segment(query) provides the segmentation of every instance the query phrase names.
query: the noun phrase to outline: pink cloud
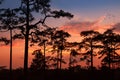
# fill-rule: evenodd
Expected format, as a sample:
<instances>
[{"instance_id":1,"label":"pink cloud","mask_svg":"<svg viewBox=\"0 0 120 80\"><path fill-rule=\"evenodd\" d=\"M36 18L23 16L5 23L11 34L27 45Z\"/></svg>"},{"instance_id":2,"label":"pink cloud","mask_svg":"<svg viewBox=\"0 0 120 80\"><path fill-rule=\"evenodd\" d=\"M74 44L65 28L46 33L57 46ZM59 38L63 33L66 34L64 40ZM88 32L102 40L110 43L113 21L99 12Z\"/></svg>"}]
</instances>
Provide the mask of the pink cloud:
<instances>
[{"instance_id":1,"label":"pink cloud","mask_svg":"<svg viewBox=\"0 0 120 80\"><path fill-rule=\"evenodd\" d=\"M113 28L115 28L115 31L119 33L120 33L120 23L117 23L113 25Z\"/></svg>"},{"instance_id":2,"label":"pink cloud","mask_svg":"<svg viewBox=\"0 0 120 80\"><path fill-rule=\"evenodd\" d=\"M79 22L75 21L77 22L74 21L69 23L68 23L61 27L59 28L71 34L71 38L70 36L69 41L80 41L81 40L80 33L81 31L90 30L95 23L93 22Z\"/></svg>"},{"instance_id":3,"label":"pink cloud","mask_svg":"<svg viewBox=\"0 0 120 80\"><path fill-rule=\"evenodd\" d=\"M66 24L63 26L59 28L66 31L67 31L71 33L77 33L77 34L84 30L87 30L91 28L94 24L93 22L71 22Z\"/></svg>"},{"instance_id":4,"label":"pink cloud","mask_svg":"<svg viewBox=\"0 0 120 80\"><path fill-rule=\"evenodd\" d=\"M81 38L80 37L80 32L82 31L91 30L95 30L100 32L104 32L106 30L110 28L112 28L113 24L112 26L111 24L105 25L100 24L105 20L106 16L103 16L94 21L85 21L81 22L77 21L72 21L68 23L67 23L59 28L60 29L61 29L71 34L72 37L68 40L73 41L74 38L74 41L78 41L79 39L79 42Z\"/></svg>"},{"instance_id":5,"label":"pink cloud","mask_svg":"<svg viewBox=\"0 0 120 80\"><path fill-rule=\"evenodd\" d=\"M103 30L101 31L108 29L109 27L110 29L112 25L107 24L109 25L101 25L101 24L104 20L106 17L107 16L103 16L101 17L96 20L91 22L92 21L82 21L84 22L72 21L70 22L65 24L65 25L60 27L60 29L61 29L73 34L78 34L82 31L89 30L97 30L98 31Z\"/></svg>"}]
</instances>

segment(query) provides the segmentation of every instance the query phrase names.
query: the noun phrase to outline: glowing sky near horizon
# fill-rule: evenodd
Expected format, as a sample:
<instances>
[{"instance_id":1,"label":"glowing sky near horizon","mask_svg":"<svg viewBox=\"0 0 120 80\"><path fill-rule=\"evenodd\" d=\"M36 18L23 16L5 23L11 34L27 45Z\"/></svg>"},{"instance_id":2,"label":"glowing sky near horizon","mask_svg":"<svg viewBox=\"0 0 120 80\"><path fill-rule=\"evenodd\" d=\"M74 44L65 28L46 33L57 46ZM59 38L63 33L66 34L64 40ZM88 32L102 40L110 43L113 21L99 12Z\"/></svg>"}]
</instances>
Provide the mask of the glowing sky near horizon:
<instances>
[{"instance_id":1,"label":"glowing sky near horizon","mask_svg":"<svg viewBox=\"0 0 120 80\"><path fill-rule=\"evenodd\" d=\"M101 32L112 27L110 26L120 22L120 0L51 0L51 6L53 10L57 9L57 10L61 9L65 11L67 11L73 14L74 16L74 18L70 20L69 20L65 18L55 19L51 19L51 18L47 20L47 24L50 26L59 27L59 28L69 32L72 36L70 39L70 41L79 41L80 38L79 33L84 30L88 30L92 29L97 30ZM23 67L23 63L24 47L24 42L19 40L14 42L13 53L13 66L14 68ZM2 55L0 57L0 66L9 66L9 46L0 46L1 53ZM21 0L5 0L1 6L0 4L0 8L4 7L9 8L13 8L19 5L19 1ZM30 63L32 59L31 55L31 51L29 57L29 63ZM120 23L117 27L117 30L119 33L120 29ZM31 50L32 52L32 48L30 48ZM1 32L0 34L1 36Z\"/></svg>"}]
</instances>

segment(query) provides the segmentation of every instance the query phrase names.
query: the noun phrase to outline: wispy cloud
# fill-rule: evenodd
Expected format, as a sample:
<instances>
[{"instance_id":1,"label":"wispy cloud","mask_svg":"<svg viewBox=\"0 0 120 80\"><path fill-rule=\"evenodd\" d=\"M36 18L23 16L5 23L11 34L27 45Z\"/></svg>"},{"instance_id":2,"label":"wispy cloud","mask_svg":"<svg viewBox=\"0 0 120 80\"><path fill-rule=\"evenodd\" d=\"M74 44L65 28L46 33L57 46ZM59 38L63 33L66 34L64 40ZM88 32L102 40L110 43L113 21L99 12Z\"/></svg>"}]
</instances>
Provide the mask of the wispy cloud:
<instances>
[{"instance_id":1,"label":"wispy cloud","mask_svg":"<svg viewBox=\"0 0 120 80\"><path fill-rule=\"evenodd\" d=\"M67 23L59 28L68 32L72 35L71 40L71 42L74 38L75 41L78 41L78 38L80 40L79 36L80 38L80 32L82 31L91 30L95 30L101 32L103 32L108 29L112 27L112 25L111 24L105 25L100 24L105 20L106 16L101 16L101 17L94 21L81 21L81 22L74 20L76 21L72 21L68 23Z\"/></svg>"},{"instance_id":2,"label":"wispy cloud","mask_svg":"<svg viewBox=\"0 0 120 80\"><path fill-rule=\"evenodd\" d=\"M77 34L81 32L81 31L90 30L98 30L98 31L102 29L104 29L104 30L111 27L111 25L101 25L101 24L104 20L106 17L107 16L103 16L94 21L85 21L81 22L77 21L72 21L68 23L67 23L63 26L59 28L63 30L64 30L70 33Z\"/></svg>"},{"instance_id":3,"label":"wispy cloud","mask_svg":"<svg viewBox=\"0 0 120 80\"><path fill-rule=\"evenodd\" d=\"M118 33L120 33L120 23L115 23L117 24L113 25L113 28L115 28L115 31Z\"/></svg>"}]
</instances>

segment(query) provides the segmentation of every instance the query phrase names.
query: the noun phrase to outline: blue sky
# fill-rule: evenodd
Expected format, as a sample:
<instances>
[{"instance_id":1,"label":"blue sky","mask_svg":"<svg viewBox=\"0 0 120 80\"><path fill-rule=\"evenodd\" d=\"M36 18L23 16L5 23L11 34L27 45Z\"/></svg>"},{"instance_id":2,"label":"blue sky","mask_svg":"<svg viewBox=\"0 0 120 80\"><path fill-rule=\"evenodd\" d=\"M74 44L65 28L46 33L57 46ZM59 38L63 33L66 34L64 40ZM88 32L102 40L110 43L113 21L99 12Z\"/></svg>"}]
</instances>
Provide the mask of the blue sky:
<instances>
[{"instance_id":1,"label":"blue sky","mask_svg":"<svg viewBox=\"0 0 120 80\"><path fill-rule=\"evenodd\" d=\"M51 7L54 9L64 9L62 10L67 11L73 14L74 16L75 17L71 20L86 21L96 21L98 19L103 16L106 16L104 21L101 23L105 24L116 23L120 22L120 0L51 0ZM21 4L19 4L21 0L5 0L1 6L0 4L0 7L5 7L12 8L17 6L17 7ZM63 25L67 22L69 22L69 21L65 19L61 19L61 21L56 20L54 19L50 19L50 21L49 25L52 26L58 26L56 27ZM55 23L57 24L54 24ZM53 24L55 25L52 25Z\"/></svg>"},{"instance_id":2,"label":"blue sky","mask_svg":"<svg viewBox=\"0 0 120 80\"><path fill-rule=\"evenodd\" d=\"M95 19L101 16L108 14L116 16L116 19L119 20L120 20L119 18L120 10L119 11L120 7L120 0L52 0L52 7L65 10L73 13L83 17L87 17L92 19L96 18Z\"/></svg>"},{"instance_id":3,"label":"blue sky","mask_svg":"<svg viewBox=\"0 0 120 80\"><path fill-rule=\"evenodd\" d=\"M110 14L116 16L116 19L119 20L120 20L119 13L120 15L120 9L119 11L120 7L120 0L51 0L51 4L52 8L58 9L62 9L66 11L68 11L74 14L75 15L77 15L77 18L79 16L83 18L85 17L86 18L90 18L94 20L97 19L97 18L107 14ZM20 0L5 0L1 6L0 4L0 7L4 7L7 6L8 8L12 8L16 6L20 6L19 5Z\"/></svg>"},{"instance_id":4,"label":"blue sky","mask_svg":"<svg viewBox=\"0 0 120 80\"><path fill-rule=\"evenodd\" d=\"M108 9L113 8L120 7L120 0L52 0L52 3L55 7L65 9L72 9L70 8L75 9L79 10L77 9L82 10L88 10L89 11L94 9L97 10L105 8L110 8Z\"/></svg>"}]
</instances>

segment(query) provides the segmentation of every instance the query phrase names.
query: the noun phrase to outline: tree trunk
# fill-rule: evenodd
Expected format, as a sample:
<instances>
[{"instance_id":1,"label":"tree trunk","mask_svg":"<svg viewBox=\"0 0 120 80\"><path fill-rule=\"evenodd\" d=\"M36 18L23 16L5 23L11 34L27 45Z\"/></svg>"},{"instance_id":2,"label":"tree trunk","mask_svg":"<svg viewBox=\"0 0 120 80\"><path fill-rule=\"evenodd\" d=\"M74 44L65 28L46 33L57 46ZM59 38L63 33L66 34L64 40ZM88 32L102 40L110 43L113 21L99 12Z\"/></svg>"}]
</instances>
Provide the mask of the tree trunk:
<instances>
[{"instance_id":1,"label":"tree trunk","mask_svg":"<svg viewBox=\"0 0 120 80\"><path fill-rule=\"evenodd\" d=\"M91 54L90 52L91 56L91 69L93 69L93 51L92 40L91 42L91 52L90 50Z\"/></svg>"},{"instance_id":2,"label":"tree trunk","mask_svg":"<svg viewBox=\"0 0 120 80\"><path fill-rule=\"evenodd\" d=\"M60 55L60 71L62 68L62 56L63 44L63 33L61 33L61 36L62 40L61 38L62 44L61 42L62 46L61 44Z\"/></svg>"},{"instance_id":3,"label":"tree trunk","mask_svg":"<svg viewBox=\"0 0 120 80\"><path fill-rule=\"evenodd\" d=\"M28 37L29 37L26 33L25 42L25 47L24 60L24 72L26 76L28 69Z\"/></svg>"},{"instance_id":4,"label":"tree trunk","mask_svg":"<svg viewBox=\"0 0 120 80\"><path fill-rule=\"evenodd\" d=\"M44 71L45 73L46 65L46 58L45 60L46 56L46 50L45 52L46 48L45 41L44 43Z\"/></svg>"},{"instance_id":5,"label":"tree trunk","mask_svg":"<svg viewBox=\"0 0 120 80\"><path fill-rule=\"evenodd\" d=\"M26 23L26 28L25 41L25 47L24 60L24 75L26 80L27 80L28 68L28 53L29 47L28 49L29 41L29 0L27 0L27 10L26 21L27 25Z\"/></svg>"},{"instance_id":6,"label":"tree trunk","mask_svg":"<svg viewBox=\"0 0 120 80\"><path fill-rule=\"evenodd\" d=\"M60 54L60 71L62 68L62 49L59 51L61 51Z\"/></svg>"},{"instance_id":7,"label":"tree trunk","mask_svg":"<svg viewBox=\"0 0 120 80\"><path fill-rule=\"evenodd\" d=\"M72 61L71 62L72 56L70 52L69 64L69 69L71 69L71 65Z\"/></svg>"},{"instance_id":8,"label":"tree trunk","mask_svg":"<svg viewBox=\"0 0 120 80\"><path fill-rule=\"evenodd\" d=\"M57 51L57 71L59 68L59 51Z\"/></svg>"},{"instance_id":9,"label":"tree trunk","mask_svg":"<svg viewBox=\"0 0 120 80\"><path fill-rule=\"evenodd\" d=\"M45 40L44 43L44 80L46 80L46 49Z\"/></svg>"},{"instance_id":10,"label":"tree trunk","mask_svg":"<svg viewBox=\"0 0 120 80\"><path fill-rule=\"evenodd\" d=\"M12 29L10 29L10 80L12 80Z\"/></svg>"},{"instance_id":11,"label":"tree trunk","mask_svg":"<svg viewBox=\"0 0 120 80\"><path fill-rule=\"evenodd\" d=\"M109 49L109 54L108 55L109 59L108 63L109 71L111 69L111 65L110 56L110 51Z\"/></svg>"},{"instance_id":12,"label":"tree trunk","mask_svg":"<svg viewBox=\"0 0 120 80\"><path fill-rule=\"evenodd\" d=\"M91 50L91 70L93 67L93 54Z\"/></svg>"}]
</instances>

